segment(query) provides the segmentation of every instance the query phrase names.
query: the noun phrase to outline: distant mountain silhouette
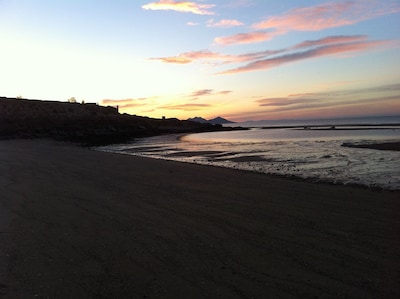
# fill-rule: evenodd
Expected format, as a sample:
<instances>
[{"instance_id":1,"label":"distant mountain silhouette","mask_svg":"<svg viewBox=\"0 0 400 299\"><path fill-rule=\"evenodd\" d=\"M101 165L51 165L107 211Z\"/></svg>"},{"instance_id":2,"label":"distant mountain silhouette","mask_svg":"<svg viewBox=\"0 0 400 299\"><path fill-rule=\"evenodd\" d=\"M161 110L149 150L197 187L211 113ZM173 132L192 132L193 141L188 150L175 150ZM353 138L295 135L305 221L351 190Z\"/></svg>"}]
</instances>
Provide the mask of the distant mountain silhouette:
<instances>
[{"instance_id":1,"label":"distant mountain silhouette","mask_svg":"<svg viewBox=\"0 0 400 299\"><path fill-rule=\"evenodd\" d=\"M219 116L213 119L210 119L208 122L212 124L220 124L235 123L233 122Z\"/></svg>"},{"instance_id":2,"label":"distant mountain silhouette","mask_svg":"<svg viewBox=\"0 0 400 299\"><path fill-rule=\"evenodd\" d=\"M202 123L207 124L205 123L216 125L220 125L230 123L235 123L219 116L215 118L208 120L205 119L201 117L196 116L198 117L190 118L189 117L188 121L199 122L197 123Z\"/></svg>"},{"instance_id":3,"label":"distant mountain silhouette","mask_svg":"<svg viewBox=\"0 0 400 299\"><path fill-rule=\"evenodd\" d=\"M189 121L200 123L208 123L209 121L201 117L197 117L197 116L192 118L186 119Z\"/></svg>"}]
</instances>

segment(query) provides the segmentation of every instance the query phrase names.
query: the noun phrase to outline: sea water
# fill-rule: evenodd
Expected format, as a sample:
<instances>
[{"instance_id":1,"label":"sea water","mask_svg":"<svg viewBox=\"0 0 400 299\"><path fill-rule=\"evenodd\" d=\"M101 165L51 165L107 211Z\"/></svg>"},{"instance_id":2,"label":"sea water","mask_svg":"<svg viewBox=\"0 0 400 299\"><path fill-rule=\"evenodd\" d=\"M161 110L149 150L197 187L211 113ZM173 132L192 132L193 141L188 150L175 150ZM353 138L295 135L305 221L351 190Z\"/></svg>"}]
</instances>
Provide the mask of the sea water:
<instances>
[{"instance_id":1,"label":"sea water","mask_svg":"<svg viewBox=\"0 0 400 299\"><path fill-rule=\"evenodd\" d=\"M282 128L283 123L272 127L271 123L255 126L247 130L215 132L184 135L168 135L139 139L131 144L115 145L98 148L100 150L147 157L218 166L246 170L268 174L290 176L324 182L343 184L355 184L368 187L395 190L400 190L400 152L348 147L343 146L344 142L355 145L360 144L391 142L400 142L400 126L394 122L390 123L386 117L386 122L374 123L370 121L369 125L359 122L340 121L332 122L307 123L303 126L291 124L287 127Z\"/></svg>"}]
</instances>

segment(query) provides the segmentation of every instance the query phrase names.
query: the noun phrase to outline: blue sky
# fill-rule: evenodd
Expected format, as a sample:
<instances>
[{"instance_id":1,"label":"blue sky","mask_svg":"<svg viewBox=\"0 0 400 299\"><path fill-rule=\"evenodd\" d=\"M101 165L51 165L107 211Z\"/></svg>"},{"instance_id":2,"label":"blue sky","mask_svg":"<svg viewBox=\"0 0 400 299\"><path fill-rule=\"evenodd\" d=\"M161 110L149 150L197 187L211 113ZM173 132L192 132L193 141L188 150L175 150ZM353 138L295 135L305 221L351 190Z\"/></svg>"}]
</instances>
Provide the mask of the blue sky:
<instances>
[{"instance_id":1,"label":"blue sky","mask_svg":"<svg viewBox=\"0 0 400 299\"><path fill-rule=\"evenodd\" d=\"M355 0L351 1L262 1L250 0L216 1L146 1L120 0L116 1L90 0L85 1L13 0L0 0L0 35L2 42L0 61L0 95L10 97L21 96L26 98L65 101L70 97L103 105L118 105L122 112L159 118L164 116L184 119L195 116L210 118L220 115L237 121L248 120L355 116L400 114L400 1Z\"/></svg>"}]
</instances>

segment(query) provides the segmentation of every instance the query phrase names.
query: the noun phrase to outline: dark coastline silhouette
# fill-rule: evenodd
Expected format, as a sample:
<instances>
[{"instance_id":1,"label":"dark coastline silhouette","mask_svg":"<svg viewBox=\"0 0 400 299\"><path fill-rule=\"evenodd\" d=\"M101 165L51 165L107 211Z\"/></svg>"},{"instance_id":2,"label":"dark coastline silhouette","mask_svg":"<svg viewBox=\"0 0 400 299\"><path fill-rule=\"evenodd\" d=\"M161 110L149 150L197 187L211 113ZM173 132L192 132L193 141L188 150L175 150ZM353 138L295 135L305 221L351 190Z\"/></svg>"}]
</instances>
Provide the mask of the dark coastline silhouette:
<instances>
[{"instance_id":1,"label":"dark coastline silhouette","mask_svg":"<svg viewBox=\"0 0 400 299\"><path fill-rule=\"evenodd\" d=\"M174 118L167 118L157 119L146 117L119 113L117 108L109 106L105 107L92 103L86 103L47 101L0 97L0 138L4 139L17 138L50 138L59 140L76 142L85 145L101 145L126 142L136 138L171 133L201 132L208 131L229 130L232 128L224 128L220 125L181 120Z\"/></svg>"}]
</instances>

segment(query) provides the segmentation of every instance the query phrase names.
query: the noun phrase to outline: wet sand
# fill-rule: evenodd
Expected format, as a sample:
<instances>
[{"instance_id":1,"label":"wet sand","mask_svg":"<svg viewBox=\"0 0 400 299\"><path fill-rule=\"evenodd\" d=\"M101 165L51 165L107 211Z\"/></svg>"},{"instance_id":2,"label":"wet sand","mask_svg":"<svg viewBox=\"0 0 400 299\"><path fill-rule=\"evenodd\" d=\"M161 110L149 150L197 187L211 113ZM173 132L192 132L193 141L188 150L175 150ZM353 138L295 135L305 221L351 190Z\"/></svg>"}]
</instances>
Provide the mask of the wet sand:
<instances>
[{"instance_id":1,"label":"wet sand","mask_svg":"<svg viewBox=\"0 0 400 299\"><path fill-rule=\"evenodd\" d=\"M48 141L28 140L0 141L0 298L342 298L400 298L400 192L376 191L355 187L320 184L229 169L91 151L87 149Z\"/></svg>"}]
</instances>

